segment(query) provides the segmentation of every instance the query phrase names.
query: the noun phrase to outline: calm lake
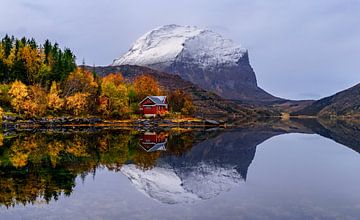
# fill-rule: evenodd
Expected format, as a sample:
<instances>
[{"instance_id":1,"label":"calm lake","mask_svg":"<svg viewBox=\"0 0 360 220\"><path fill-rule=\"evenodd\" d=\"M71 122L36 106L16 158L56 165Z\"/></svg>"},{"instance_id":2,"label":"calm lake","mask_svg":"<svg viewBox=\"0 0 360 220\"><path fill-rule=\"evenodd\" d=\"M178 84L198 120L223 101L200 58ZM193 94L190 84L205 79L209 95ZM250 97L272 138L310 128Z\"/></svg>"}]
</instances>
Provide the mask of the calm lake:
<instances>
[{"instance_id":1,"label":"calm lake","mask_svg":"<svg viewBox=\"0 0 360 220\"><path fill-rule=\"evenodd\" d=\"M61 131L34 131L3 134L0 150L0 220L25 219L302 219L360 219L360 125L337 121L321 122L309 120L305 121L259 123L232 129L221 129L193 130L181 129L157 131L111 130L106 129L86 131L77 130Z\"/></svg>"}]
</instances>

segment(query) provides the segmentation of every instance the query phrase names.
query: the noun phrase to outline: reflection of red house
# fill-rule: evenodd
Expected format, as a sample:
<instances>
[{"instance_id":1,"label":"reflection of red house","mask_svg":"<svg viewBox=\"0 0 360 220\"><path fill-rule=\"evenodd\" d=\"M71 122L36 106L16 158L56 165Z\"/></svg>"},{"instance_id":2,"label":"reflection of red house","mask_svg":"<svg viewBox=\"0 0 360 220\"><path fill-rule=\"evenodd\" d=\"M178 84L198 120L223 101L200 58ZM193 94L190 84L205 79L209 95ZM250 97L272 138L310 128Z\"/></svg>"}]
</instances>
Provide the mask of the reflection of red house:
<instances>
[{"instance_id":1,"label":"reflection of red house","mask_svg":"<svg viewBox=\"0 0 360 220\"><path fill-rule=\"evenodd\" d=\"M140 112L146 117L154 117L158 115L163 115L167 113L168 111L167 97L165 96L148 96L140 102L139 105Z\"/></svg>"},{"instance_id":2,"label":"reflection of red house","mask_svg":"<svg viewBox=\"0 0 360 220\"><path fill-rule=\"evenodd\" d=\"M165 133L160 133L158 134L154 132L145 132L140 139L140 144L143 149L148 152L161 151L165 151L166 149L167 138L167 134Z\"/></svg>"}]
</instances>

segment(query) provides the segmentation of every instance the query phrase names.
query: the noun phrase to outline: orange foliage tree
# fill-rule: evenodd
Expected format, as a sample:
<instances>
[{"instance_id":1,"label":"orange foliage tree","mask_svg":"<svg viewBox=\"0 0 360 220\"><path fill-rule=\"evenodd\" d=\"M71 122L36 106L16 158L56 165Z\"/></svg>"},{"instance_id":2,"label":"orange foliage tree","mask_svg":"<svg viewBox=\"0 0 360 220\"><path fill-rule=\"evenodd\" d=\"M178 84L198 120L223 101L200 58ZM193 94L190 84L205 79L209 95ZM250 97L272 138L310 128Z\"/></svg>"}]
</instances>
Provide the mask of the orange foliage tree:
<instances>
[{"instance_id":1,"label":"orange foliage tree","mask_svg":"<svg viewBox=\"0 0 360 220\"><path fill-rule=\"evenodd\" d=\"M134 82L133 83L134 88L138 101L144 99L146 96L151 95L160 95L162 91L161 90L155 78L149 75L145 74L146 75L141 75L135 78Z\"/></svg>"}]
</instances>

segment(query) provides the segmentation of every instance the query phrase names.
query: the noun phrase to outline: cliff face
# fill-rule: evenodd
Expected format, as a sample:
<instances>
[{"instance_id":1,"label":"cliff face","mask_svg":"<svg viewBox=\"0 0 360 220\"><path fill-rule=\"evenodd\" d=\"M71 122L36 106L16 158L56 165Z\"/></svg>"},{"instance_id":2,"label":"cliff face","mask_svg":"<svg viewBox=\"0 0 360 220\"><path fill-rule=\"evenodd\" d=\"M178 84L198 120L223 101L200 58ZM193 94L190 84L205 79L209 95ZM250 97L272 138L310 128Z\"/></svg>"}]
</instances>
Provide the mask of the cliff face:
<instances>
[{"instance_id":1,"label":"cliff face","mask_svg":"<svg viewBox=\"0 0 360 220\"><path fill-rule=\"evenodd\" d=\"M212 31L189 26L167 25L162 27L155 29L145 34L136 41L128 52L119 58L114 60L112 66L123 65L132 65L145 66L178 75L182 78L200 86L203 89L214 92L226 99L230 99L246 101L270 102L282 100L271 95L258 87L255 74L250 64L247 50L231 41Z\"/></svg>"},{"instance_id":2,"label":"cliff face","mask_svg":"<svg viewBox=\"0 0 360 220\"><path fill-rule=\"evenodd\" d=\"M203 88L214 92L227 99L241 100L246 101L277 101L279 99L262 90L257 84L255 73L252 68L249 61L248 53L246 52L236 63L236 65L221 64L217 64L211 67L203 68L191 62L185 56L178 59L168 67L163 68L167 72L176 74L183 78L196 84Z\"/></svg>"}]
</instances>

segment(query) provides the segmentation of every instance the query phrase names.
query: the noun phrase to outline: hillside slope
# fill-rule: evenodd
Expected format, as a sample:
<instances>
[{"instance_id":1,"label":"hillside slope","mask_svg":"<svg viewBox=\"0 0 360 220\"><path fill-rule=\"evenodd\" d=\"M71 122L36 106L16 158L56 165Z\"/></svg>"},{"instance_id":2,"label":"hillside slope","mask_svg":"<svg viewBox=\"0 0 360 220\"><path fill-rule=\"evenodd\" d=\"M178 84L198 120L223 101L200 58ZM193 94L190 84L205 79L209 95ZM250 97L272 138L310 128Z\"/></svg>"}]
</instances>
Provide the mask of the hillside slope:
<instances>
[{"instance_id":1,"label":"hillside slope","mask_svg":"<svg viewBox=\"0 0 360 220\"><path fill-rule=\"evenodd\" d=\"M226 100L212 92L209 92L190 82L183 79L176 75L170 74L145 67L129 65L122 65L120 66L91 67L87 66L86 68L91 71L95 71L98 75L103 76L112 73L121 73L127 80L132 81L138 76L144 74L148 74L154 77L165 91L171 91L177 89L181 89L188 93L192 96L194 104L196 108L196 114L200 116L205 115L224 115L231 116L234 114L245 117L253 117L273 115L279 114L276 112L267 110L262 108L242 105L239 105L233 102Z\"/></svg>"},{"instance_id":2,"label":"hillside slope","mask_svg":"<svg viewBox=\"0 0 360 220\"><path fill-rule=\"evenodd\" d=\"M334 95L316 101L303 109L292 114L294 115L318 116L324 117L335 116L360 116L360 84L356 85L343 91L339 92Z\"/></svg>"}]
</instances>

